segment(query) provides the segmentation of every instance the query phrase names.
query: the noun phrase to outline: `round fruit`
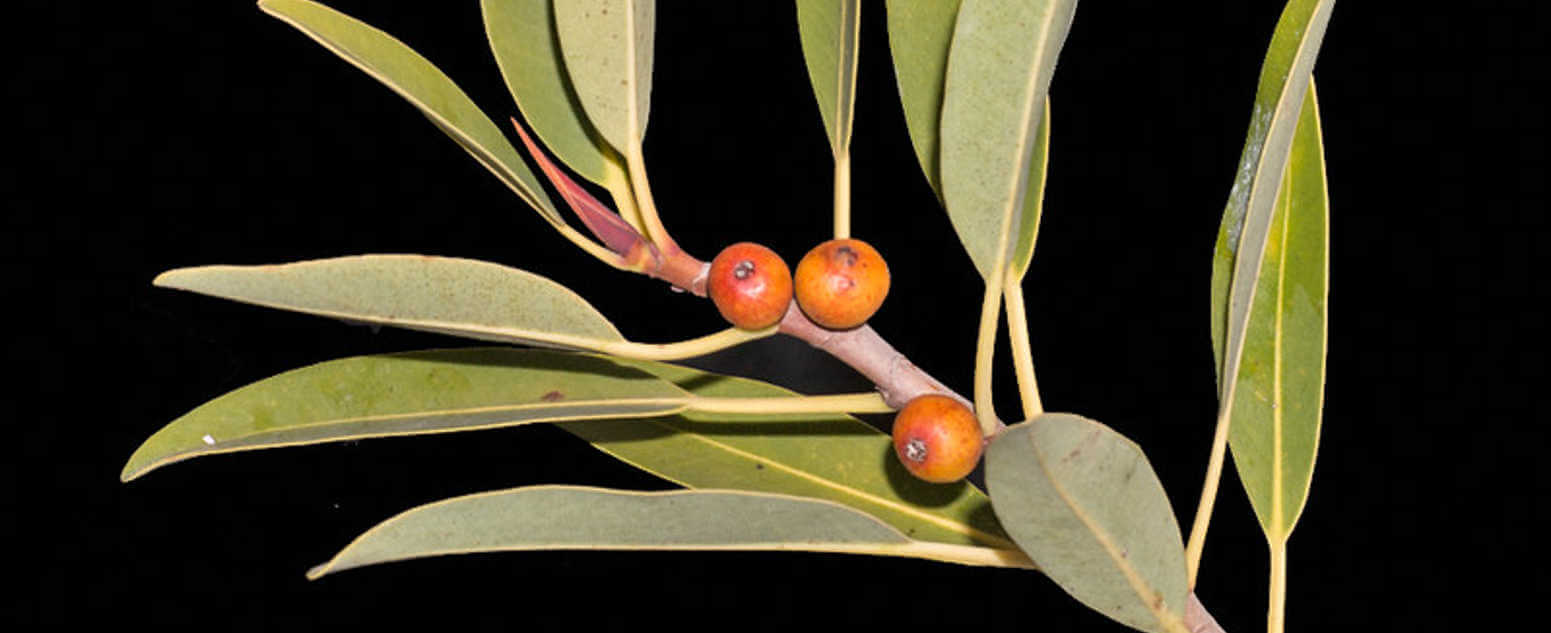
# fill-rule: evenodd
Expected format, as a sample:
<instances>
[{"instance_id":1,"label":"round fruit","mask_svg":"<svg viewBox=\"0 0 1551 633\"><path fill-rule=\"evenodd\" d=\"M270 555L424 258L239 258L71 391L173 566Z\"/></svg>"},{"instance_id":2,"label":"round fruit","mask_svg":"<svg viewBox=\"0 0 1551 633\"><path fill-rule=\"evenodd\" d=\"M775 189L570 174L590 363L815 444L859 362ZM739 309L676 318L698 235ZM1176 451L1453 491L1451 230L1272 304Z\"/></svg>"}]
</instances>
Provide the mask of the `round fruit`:
<instances>
[{"instance_id":1,"label":"round fruit","mask_svg":"<svg viewBox=\"0 0 1551 633\"><path fill-rule=\"evenodd\" d=\"M825 242L808 252L798 264L795 277L797 302L805 314L817 324L830 329L850 329L865 323L879 308L887 295L890 284L890 275L885 261L871 245L856 239L838 239Z\"/></svg>"},{"instance_id":2,"label":"round fruit","mask_svg":"<svg viewBox=\"0 0 1551 633\"><path fill-rule=\"evenodd\" d=\"M907 470L920 479L935 483L947 483L961 480L972 471L980 459L983 446L983 436L977 419L969 408L954 398L937 394L930 394L915 397L898 413L893 424L892 435L896 454Z\"/></svg>"},{"instance_id":3,"label":"round fruit","mask_svg":"<svg viewBox=\"0 0 1551 633\"><path fill-rule=\"evenodd\" d=\"M707 292L722 316L738 328L754 330L766 328L779 322L788 308L793 294L792 278L788 267L777 253L759 244L743 242L727 247L713 259L707 278Z\"/></svg>"}]
</instances>

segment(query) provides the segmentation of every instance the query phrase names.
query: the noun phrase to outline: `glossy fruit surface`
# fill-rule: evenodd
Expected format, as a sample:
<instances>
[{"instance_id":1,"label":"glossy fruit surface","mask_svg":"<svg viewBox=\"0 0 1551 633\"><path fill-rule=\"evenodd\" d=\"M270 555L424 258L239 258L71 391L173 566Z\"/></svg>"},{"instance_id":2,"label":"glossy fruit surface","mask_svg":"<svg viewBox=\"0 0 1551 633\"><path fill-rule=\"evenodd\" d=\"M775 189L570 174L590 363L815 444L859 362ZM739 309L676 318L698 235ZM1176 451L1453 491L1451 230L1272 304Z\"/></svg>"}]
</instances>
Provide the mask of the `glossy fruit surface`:
<instances>
[{"instance_id":1,"label":"glossy fruit surface","mask_svg":"<svg viewBox=\"0 0 1551 633\"><path fill-rule=\"evenodd\" d=\"M896 454L903 465L916 477L932 483L947 483L961 480L972 471L980 459L983 447L983 437L980 426L972 411L960 401L944 395L930 394L913 398L897 415L893 425L892 436Z\"/></svg>"},{"instance_id":2,"label":"glossy fruit surface","mask_svg":"<svg viewBox=\"0 0 1551 633\"><path fill-rule=\"evenodd\" d=\"M762 329L776 324L781 320L789 306L793 295L793 283L789 268L777 253L759 244L743 242L729 246L716 256L711 265L707 280L707 292L723 317L737 327L744 329Z\"/></svg>"},{"instance_id":3,"label":"glossy fruit surface","mask_svg":"<svg viewBox=\"0 0 1551 633\"><path fill-rule=\"evenodd\" d=\"M875 314L888 294L890 277L887 265L881 256L871 245L856 239L837 239L822 243L806 254L798 264L795 277L797 302L805 314L817 324L830 329L847 329L860 326Z\"/></svg>"}]
</instances>

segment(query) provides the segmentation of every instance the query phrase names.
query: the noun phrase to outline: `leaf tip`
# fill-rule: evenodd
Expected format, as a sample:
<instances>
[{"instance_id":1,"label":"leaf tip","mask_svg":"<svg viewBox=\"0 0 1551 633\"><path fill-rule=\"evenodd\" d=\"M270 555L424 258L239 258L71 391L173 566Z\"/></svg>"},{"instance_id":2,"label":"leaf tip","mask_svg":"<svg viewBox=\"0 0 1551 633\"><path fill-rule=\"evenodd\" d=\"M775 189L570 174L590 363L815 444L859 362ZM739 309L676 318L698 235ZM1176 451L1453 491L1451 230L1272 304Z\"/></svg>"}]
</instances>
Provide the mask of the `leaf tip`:
<instances>
[{"instance_id":1,"label":"leaf tip","mask_svg":"<svg viewBox=\"0 0 1551 633\"><path fill-rule=\"evenodd\" d=\"M121 471L119 478L121 483L127 483L139 478L156 467L148 462L142 455L144 449L143 445L133 453L127 461Z\"/></svg>"},{"instance_id":2,"label":"leaf tip","mask_svg":"<svg viewBox=\"0 0 1551 633\"><path fill-rule=\"evenodd\" d=\"M305 575L306 579L310 581L315 581L332 572L333 559L322 564L313 567L308 570Z\"/></svg>"},{"instance_id":3,"label":"leaf tip","mask_svg":"<svg viewBox=\"0 0 1551 633\"><path fill-rule=\"evenodd\" d=\"M156 287L175 289L187 289L187 280L190 274L198 270L198 267L185 267L165 271L154 277L151 283Z\"/></svg>"}]
</instances>

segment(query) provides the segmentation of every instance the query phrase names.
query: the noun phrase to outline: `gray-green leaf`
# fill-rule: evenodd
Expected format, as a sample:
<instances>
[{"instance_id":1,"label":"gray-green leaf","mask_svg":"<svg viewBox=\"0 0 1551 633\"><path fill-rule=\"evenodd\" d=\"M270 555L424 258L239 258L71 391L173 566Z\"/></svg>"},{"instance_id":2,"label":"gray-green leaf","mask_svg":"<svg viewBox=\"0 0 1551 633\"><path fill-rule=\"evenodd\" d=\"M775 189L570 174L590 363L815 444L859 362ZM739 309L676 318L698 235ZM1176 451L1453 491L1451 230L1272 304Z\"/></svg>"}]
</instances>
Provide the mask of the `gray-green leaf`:
<instances>
[{"instance_id":1,"label":"gray-green leaf","mask_svg":"<svg viewBox=\"0 0 1551 633\"><path fill-rule=\"evenodd\" d=\"M1083 604L1130 627L1155 632L1180 630L1188 593L1184 555L1179 529L1162 486L1140 448L1105 425L1075 415L1052 413L1010 427L992 441L986 453L987 484L997 517L1016 542L1050 578Z\"/></svg>"},{"instance_id":2,"label":"gray-green leaf","mask_svg":"<svg viewBox=\"0 0 1551 633\"><path fill-rule=\"evenodd\" d=\"M833 153L838 156L848 152L854 111L859 26L860 0L797 0L797 14L801 43L809 76L829 138Z\"/></svg>"},{"instance_id":3,"label":"gray-green leaf","mask_svg":"<svg viewBox=\"0 0 1551 633\"><path fill-rule=\"evenodd\" d=\"M619 157L588 121L581 104L566 75L551 0L481 0L487 36L505 83L529 125L548 148L567 166L594 183L605 184L611 179L611 171L622 173Z\"/></svg>"},{"instance_id":4,"label":"gray-green leaf","mask_svg":"<svg viewBox=\"0 0 1551 633\"><path fill-rule=\"evenodd\" d=\"M1016 283L1022 280L1030 266L1042 216L1044 193L1048 173L1049 139L1051 120L1050 100L1047 96L1035 140L1036 144L1030 159L1027 186L1022 203L1021 213L1009 263L1008 283Z\"/></svg>"},{"instance_id":5,"label":"gray-green leaf","mask_svg":"<svg viewBox=\"0 0 1551 633\"><path fill-rule=\"evenodd\" d=\"M565 226L565 222L532 173L494 123L442 72L412 49L387 34L342 13L308 0L260 0L260 9L293 26L406 99L556 227Z\"/></svg>"},{"instance_id":6,"label":"gray-green leaf","mask_svg":"<svg viewBox=\"0 0 1551 633\"><path fill-rule=\"evenodd\" d=\"M602 351L610 351L612 343L625 342L618 330L584 299L562 285L535 274L487 262L457 258L414 255L366 255L262 266L205 266L172 270L157 277L154 284L253 304L369 324L409 328L483 340Z\"/></svg>"},{"instance_id":7,"label":"gray-green leaf","mask_svg":"<svg viewBox=\"0 0 1551 633\"><path fill-rule=\"evenodd\" d=\"M357 538L328 562L309 571L309 579L364 565L431 556L481 552L570 549L601 550L757 550L830 552L913 557L971 564L978 562L955 558L964 548L917 542L870 516L835 503L773 494L708 490L657 492L637 492L552 484L464 496L424 505L388 519Z\"/></svg>"},{"instance_id":8,"label":"gray-green leaf","mask_svg":"<svg viewBox=\"0 0 1551 633\"><path fill-rule=\"evenodd\" d=\"M1272 544L1286 542L1303 508L1309 489L1321 425L1326 347L1328 276L1328 201L1317 100L1312 82L1305 96L1273 215L1261 272L1250 311L1230 423L1230 444L1237 470L1263 528Z\"/></svg>"},{"instance_id":9,"label":"gray-green leaf","mask_svg":"<svg viewBox=\"0 0 1551 633\"><path fill-rule=\"evenodd\" d=\"M565 63L573 86L591 122L605 139L628 157L643 138L649 114L655 21L655 2L651 0L563 0L554 3L556 23Z\"/></svg>"},{"instance_id":10,"label":"gray-green leaf","mask_svg":"<svg viewBox=\"0 0 1551 633\"><path fill-rule=\"evenodd\" d=\"M941 200L942 192L939 164L940 145L939 132L943 100L943 89L955 24L960 7L960 0L888 0L886 8L891 55L907 125L918 160L929 183Z\"/></svg>"},{"instance_id":11,"label":"gray-green leaf","mask_svg":"<svg viewBox=\"0 0 1551 633\"><path fill-rule=\"evenodd\" d=\"M652 374L597 356L551 351L492 348L428 351L341 359L293 370L247 385L203 404L156 432L133 453L120 476L126 482L161 466L204 455L376 437L466 431L532 423L609 418L638 418L682 411L687 393Z\"/></svg>"},{"instance_id":12,"label":"gray-green leaf","mask_svg":"<svg viewBox=\"0 0 1551 633\"><path fill-rule=\"evenodd\" d=\"M999 287L1022 234L1020 226L1050 80L1076 8L1076 0L1044 0L1017 2L1010 0L965 0L960 8L948 62L942 111L940 168L949 217L973 263L988 283Z\"/></svg>"}]
</instances>

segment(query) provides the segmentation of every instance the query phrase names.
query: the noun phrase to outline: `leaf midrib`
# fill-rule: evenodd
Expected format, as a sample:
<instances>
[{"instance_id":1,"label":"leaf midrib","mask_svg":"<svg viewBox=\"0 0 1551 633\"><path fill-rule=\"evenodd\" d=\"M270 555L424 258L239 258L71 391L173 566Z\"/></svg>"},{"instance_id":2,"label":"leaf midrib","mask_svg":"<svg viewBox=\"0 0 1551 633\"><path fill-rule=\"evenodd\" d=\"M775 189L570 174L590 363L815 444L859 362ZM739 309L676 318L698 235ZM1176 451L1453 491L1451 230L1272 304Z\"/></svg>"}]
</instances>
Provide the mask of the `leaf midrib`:
<instances>
[{"instance_id":1,"label":"leaf midrib","mask_svg":"<svg viewBox=\"0 0 1551 633\"><path fill-rule=\"evenodd\" d=\"M1237 287L1241 272L1243 242L1248 236L1246 231L1241 229L1229 290L1227 305L1230 329L1226 334L1223 376L1224 380L1223 409L1229 411L1236 397L1237 373L1242 360L1244 340L1247 336L1250 306L1246 303L1244 308L1236 309L1235 296L1253 297L1263 263L1265 245L1269 232L1259 238L1260 245L1253 273L1242 288ZM1265 184L1267 144L1279 122L1286 118L1289 95L1288 86L1292 85L1296 69L1313 39L1308 36L1307 27L1319 19L1319 13L1329 5L1325 0L1318 0L1319 4L1312 12L1300 39L1287 75L1284 79L1261 145L1249 194L1245 198L1246 208L1253 204L1257 193ZM1243 227L1247 229L1252 216L1246 211ZM1233 314L1240 311L1239 319L1235 322ZM1281 177L1277 177L1274 186L1280 186ZM1291 140L1286 151L1291 154ZM1301 98L1297 104L1301 112ZM1284 159L1283 170L1288 162Z\"/></svg>"},{"instance_id":2,"label":"leaf midrib","mask_svg":"<svg viewBox=\"0 0 1551 633\"><path fill-rule=\"evenodd\" d=\"M1154 590L1121 553L1112 536L1101 526L1095 523L1075 497L1060 483L1044 454L1035 441L1035 434L1031 431L1028 436L1030 447L1047 481L1051 482L1052 488L1108 555L1111 561L1126 579L1129 586L1145 606L1165 629L1182 629L1182 623L1173 613L1153 605L1163 605L1163 597L1161 592ZM1098 434L1096 430L1089 435Z\"/></svg>"},{"instance_id":3,"label":"leaf midrib","mask_svg":"<svg viewBox=\"0 0 1551 633\"><path fill-rule=\"evenodd\" d=\"M197 457L265 449L281 448L366 439L429 435L486 430L531 424L617 419L647 415L673 415L687 410L690 397L680 398L639 398L502 405L437 410L429 412L347 417L248 433L221 438L216 445L206 448L197 447L167 454L146 463L132 471L121 472L121 481L130 481L162 467ZM616 405L634 407L648 407L654 405L677 405L676 409L646 412L633 410L617 413L592 413L545 417L541 419L510 420L452 427L359 433L319 439L311 438L268 443L255 443L254 438L344 425L421 418L430 419L453 416L500 412L507 409L515 413L550 408L559 409L598 405Z\"/></svg>"},{"instance_id":4,"label":"leaf midrib","mask_svg":"<svg viewBox=\"0 0 1551 633\"><path fill-rule=\"evenodd\" d=\"M838 24L838 60L836 72L836 99L834 115L835 127L832 140L833 150L836 156L848 153L855 94L855 66L857 62L857 33L859 29L859 18L860 4L859 0L840 0L841 19Z\"/></svg>"}]
</instances>

